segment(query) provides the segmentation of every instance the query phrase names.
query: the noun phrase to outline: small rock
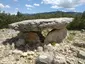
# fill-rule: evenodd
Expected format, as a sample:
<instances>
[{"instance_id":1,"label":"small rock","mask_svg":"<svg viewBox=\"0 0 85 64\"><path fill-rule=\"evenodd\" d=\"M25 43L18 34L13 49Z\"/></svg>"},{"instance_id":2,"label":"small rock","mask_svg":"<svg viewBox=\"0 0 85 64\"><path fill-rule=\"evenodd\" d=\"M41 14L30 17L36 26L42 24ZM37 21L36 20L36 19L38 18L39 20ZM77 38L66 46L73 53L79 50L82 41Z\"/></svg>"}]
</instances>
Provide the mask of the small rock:
<instances>
[{"instance_id":1,"label":"small rock","mask_svg":"<svg viewBox=\"0 0 85 64\"><path fill-rule=\"evenodd\" d=\"M79 58L85 59L85 52L80 50L79 51L77 55Z\"/></svg>"},{"instance_id":2,"label":"small rock","mask_svg":"<svg viewBox=\"0 0 85 64\"><path fill-rule=\"evenodd\" d=\"M77 62L80 64L84 64L84 62L80 61Z\"/></svg>"},{"instance_id":3,"label":"small rock","mask_svg":"<svg viewBox=\"0 0 85 64\"><path fill-rule=\"evenodd\" d=\"M31 55L27 57L29 60L32 60L34 57Z\"/></svg>"},{"instance_id":4,"label":"small rock","mask_svg":"<svg viewBox=\"0 0 85 64\"><path fill-rule=\"evenodd\" d=\"M15 50L11 52L14 54L22 54L23 52L19 50Z\"/></svg>"},{"instance_id":5,"label":"small rock","mask_svg":"<svg viewBox=\"0 0 85 64\"><path fill-rule=\"evenodd\" d=\"M25 44L25 43L24 39L19 39L16 43L17 48L18 47Z\"/></svg>"},{"instance_id":6,"label":"small rock","mask_svg":"<svg viewBox=\"0 0 85 64\"><path fill-rule=\"evenodd\" d=\"M53 59L53 58L52 54L46 53L44 53L39 56L38 57L36 60L36 64L51 64Z\"/></svg>"},{"instance_id":7,"label":"small rock","mask_svg":"<svg viewBox=\"0 0 85 64\"><path fill-rule=\"evenodd\" d=\"M53 62L53 64L66 64L66 61L64 57L59 56L55 56Z\"/></svg>"},{"instance_id":8,"label":"small rock","mask_svg":"<svg viewBox=\"0 0 85 64\"><path fill-rule=\"evenodd\" d=\"M26 57L27 56L27 52L25 52L21 54L23 55L21 56Z\"/></svg>"},{"instance_id":9,"label":"small rock","mask_svg":"<svg viewBox=\"0 0 85 64\"><path fill-rule=\"evenodd\" d=\"M85 48L85 42L74 42L73 45L78 47L82 47Z\"/></svg>"},{"instance_id":10,"label":"small rock","mask_svg":"<svg viewBox=\"0 0 85 64\"><path fill-rule=\"evenodd\" d=\"M33 55L36 54L32 51L27 51L27 54L29 55Z\"/></svg>"},{"instance_id":11,"label":"small rock","mask_svg":"<svg viewBox=\"0 0 85 64\"><path fill-rule=\"evenodd\" d=\"M72 57L66 57L66 60L67 64L78 64L78 62L76 58L71 56Z\"/></svg>"},{"instance_id":12,"label":"small rock","mask_svg":"<svg viewBox=\"0 0 85 64\"><path fill-rule=\"evenodd\" d=\"M43 47L39 46L37 49L38 52L42 52L43 51Z\"/></svg>"},{"instance_id":13,"label":"small rock","mask_svg":"<svg viewBox=\"0 0 85 64\"><path fill-rule=\"evenodd\" d=\"M49 51L53 52L54 51L57 49L57 45L53 46L50 44L46 45L44 45L44 51Z\"/></svg>"},{"instance_id":14,"label":"small rock","mask_svg":"<svg viewBox=\"0 0 85 64\"><path fill-rule=\"evenodd\" d=\"M81 29L81 32L85 32L85 29Z\"/></svg>"}]
</instances>

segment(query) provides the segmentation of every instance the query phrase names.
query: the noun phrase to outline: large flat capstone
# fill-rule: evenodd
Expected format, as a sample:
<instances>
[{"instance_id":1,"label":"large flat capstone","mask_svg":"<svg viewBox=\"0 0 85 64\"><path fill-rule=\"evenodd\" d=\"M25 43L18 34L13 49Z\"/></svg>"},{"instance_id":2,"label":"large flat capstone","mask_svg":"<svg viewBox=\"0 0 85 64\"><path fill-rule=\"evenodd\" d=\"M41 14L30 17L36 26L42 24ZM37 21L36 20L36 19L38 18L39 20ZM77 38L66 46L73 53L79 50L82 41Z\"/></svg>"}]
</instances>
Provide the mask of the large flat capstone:
<instances>
[{"instance_id":1,"label":"large flat capstone","mask_svg":"<svg viewBox=\"0 0 85 64\"><path fill-rule=\"evenodd\" d=\"M56 29L61 29L65 27L67 27L65 26L73 20L73 18L51 18L49 19L38 19L30 20L26 20L14 23L10 24L9 25L10 28L21 31L40 31L47 28Z\"/></svg>"}]
</instances>

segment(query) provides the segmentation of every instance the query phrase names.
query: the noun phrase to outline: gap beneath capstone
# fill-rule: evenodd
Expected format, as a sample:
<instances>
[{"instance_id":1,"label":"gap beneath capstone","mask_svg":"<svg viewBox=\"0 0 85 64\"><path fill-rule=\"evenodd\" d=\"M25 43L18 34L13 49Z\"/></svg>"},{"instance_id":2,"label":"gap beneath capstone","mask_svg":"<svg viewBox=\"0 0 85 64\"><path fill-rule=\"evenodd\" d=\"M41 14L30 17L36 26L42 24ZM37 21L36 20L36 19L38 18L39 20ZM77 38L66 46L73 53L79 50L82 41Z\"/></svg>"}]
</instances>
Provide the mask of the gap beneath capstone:
<instances>
[{"instance_id":1,"label":"gap beneath capstone","mask_svg":"<svg viewBox=\"0 0 85 64\"><path fill-rule=\"evenodd\" d=\"M17 43L16 41L16 46L18 49L22 47L27 50L28 48L28 50L32 50L37 49L38 46L43 46L44 41L45 37L40 33L42 32L36 31L27 31L23 32L19 32L21 33L17 36L19 36L19 40L23 40L24 43L20 44L22 43L18 41Z\"/></svg>"}]
</instances>

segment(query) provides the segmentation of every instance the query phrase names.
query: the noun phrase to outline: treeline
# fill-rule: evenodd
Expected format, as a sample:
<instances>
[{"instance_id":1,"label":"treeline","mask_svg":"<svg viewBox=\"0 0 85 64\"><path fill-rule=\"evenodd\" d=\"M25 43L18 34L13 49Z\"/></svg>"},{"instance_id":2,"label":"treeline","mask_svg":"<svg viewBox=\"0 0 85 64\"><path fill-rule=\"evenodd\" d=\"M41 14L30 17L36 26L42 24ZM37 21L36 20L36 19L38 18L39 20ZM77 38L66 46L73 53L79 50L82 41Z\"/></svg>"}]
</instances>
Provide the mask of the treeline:
<instances>
[{"instance_id":1,"label":"treeline","mask_svg":"<svg viewBox=\"0 0 85 64\"><path fill-rule=\"evenodd\" d=\"M85 10L83 13L79 15L77 13L74 18L74 19L67 27L68 29L73 30L78 30L85 29Z\"/></svg>"},{"instance_id":2,"label":"treeline","mask_svg":"<svg viewBox=\"0 0 85 64\"><path fill-rule=\"evenodd\" d=\"M66 17L72 17L76 19L72 20L74 21L70 23L67 27L69 29L73 29L71 30L76 29L76 30L85 29L85 12L81 13L73 12L67 12L57 11L55 12L47 12L43 13L31 14L24 14L19 12L18 11L16 15L12 15L8 13L2 12L0 12L0 29L3 28L7 28L8 27L8 23L9 24L20 21L24 20L37 19L41 19L44 18L42 19L53 18Z\"/></svg>"}]
</instances>

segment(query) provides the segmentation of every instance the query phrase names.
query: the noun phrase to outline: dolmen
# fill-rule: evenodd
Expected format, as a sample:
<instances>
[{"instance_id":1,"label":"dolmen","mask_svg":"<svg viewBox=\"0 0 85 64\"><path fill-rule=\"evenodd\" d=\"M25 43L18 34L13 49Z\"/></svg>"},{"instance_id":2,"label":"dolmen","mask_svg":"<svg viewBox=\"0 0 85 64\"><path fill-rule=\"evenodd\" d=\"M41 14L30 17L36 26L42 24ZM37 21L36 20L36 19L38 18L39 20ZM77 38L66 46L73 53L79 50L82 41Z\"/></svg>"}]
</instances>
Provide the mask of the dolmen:
<instances>
[{"instance_id":1,"label":"dolmen","mask_svg":"<svg viewBox=\"0 0 85 64\"><path fill-rule=\"evenodd\" d=\"M35 46L39 45L36 43L43 43L47 44L53 42L59 43L63 41L62 40L66 37L67 33L66 25L67 26L71 21L72 23L73 18L51 18L49 19L40 19L26 20L18 22L17 22L10 24L9 25L10 28L16 30L20 31L20 35L21 35L19 40L22 39L24 39L27 44L28 42L30 47L31 46L32 48L33 44L37 44ZM47 30L45 29L52 29L47 35L45 38L42 34L43 29L44 30Z\"/></svg>"}]
</instances>

